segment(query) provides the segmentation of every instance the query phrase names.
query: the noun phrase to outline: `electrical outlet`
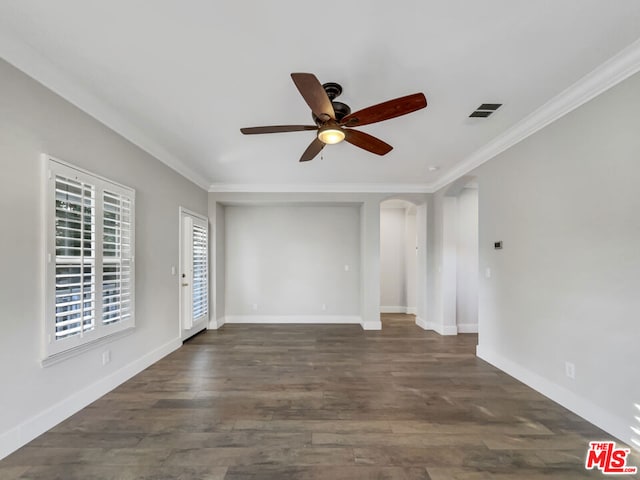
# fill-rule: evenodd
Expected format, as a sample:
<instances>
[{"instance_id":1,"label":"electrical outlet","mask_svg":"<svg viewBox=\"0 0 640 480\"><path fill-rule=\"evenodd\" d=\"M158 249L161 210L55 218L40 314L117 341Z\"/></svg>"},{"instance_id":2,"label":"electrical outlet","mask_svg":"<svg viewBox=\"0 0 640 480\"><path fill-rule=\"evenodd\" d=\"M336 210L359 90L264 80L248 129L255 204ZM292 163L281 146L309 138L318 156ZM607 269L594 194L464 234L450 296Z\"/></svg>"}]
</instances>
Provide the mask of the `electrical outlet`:
<instances>
[{"instance_id":1,"label":"electrical outlet","mask_svg":"<svg viewBox=\"0 0 640 480\"><path fill-rule=\"evenodd\" d=\"M327 308L326 304L323 303L321 307L322 311L326 311L327 309Z\"/></svg>"},{"instance_id":2,"label":"electrical outlet","mask_svg":"<svg viewBox=\"0 0 640 480\"><path fill-rule=\"evenodd\" d=\"M103 366L108 364L109 362L110 364L110 350L105 350L102 355L102 364Z\"/></svg>"},{"instance_id":3,"label":"electrical outlet","mask_svg":"<svg viewBox=\"0 0 640 480\"><path fill-rule=\"evenodd\" d=\"M487 279L491 278L491 270L488 266L485 270L485 276Z\"/></svg>"},{"instance_id":4,"label":"electrical outlet","mask_svg":"<svg viewBox=\"0 0 640 480\"><path fill-rule=\"evenodd\" d=\"M575 379L575 364L571 362L566 361L565 364L565 373L567 377L573 380Z\"/></svg>"},{"instance_id":5,"label":"electrical outlet","mask_svg":"<svg viewBox=\"0 0 640 480\"><path fill-rule=\"evenodd\" d=\"M252 304L252 309L255 311L259 310L258 309L258 304L254 304L256 303Z\"/></svg>"},{"instance_id":6,"label":"electrical outlet","mask_svg":"<svg viewBox=\"0 0 640 480\"><path fill-rule=\"evenodd\" d=\"M344 271L346 272L350 270L350 269L349 265L344 265Z\"/></svg>"}]
</instances>

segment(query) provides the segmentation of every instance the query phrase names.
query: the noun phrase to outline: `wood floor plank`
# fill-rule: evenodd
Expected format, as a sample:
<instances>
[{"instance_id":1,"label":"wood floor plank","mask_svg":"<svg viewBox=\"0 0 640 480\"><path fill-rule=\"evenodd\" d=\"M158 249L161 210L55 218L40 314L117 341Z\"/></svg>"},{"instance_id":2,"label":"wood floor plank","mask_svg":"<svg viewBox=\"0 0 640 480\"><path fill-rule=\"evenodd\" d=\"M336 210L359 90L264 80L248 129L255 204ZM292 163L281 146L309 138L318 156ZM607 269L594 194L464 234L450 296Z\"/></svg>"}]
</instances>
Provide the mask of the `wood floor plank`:
<instances>
[{"instance_id":1,"label":"wood floor plank","mask_svg":"<svg viewBox=\"0 0 640 480\"><path fill-rule=\"evenodd\" d=\"M224 480L344 480L430 480L429 476L425 469L420 467L380 467L358 466L298 466L278 467L266 466L260 469L240 466L241 467L230 467Z\"/></svg>"},{"instance_id":2,"label":"wood floor plank","mask_svg":"<svg viewBox=\"0 0 640 480\"><path fill-rule=\"evenodd\" d=\"M0 466L0 478L4 480L15 480L19 478L24 478L23 474L30 468L27 466Z\"/></svg>"},{"instance_id":3,"label":"wood floor plank","mask_svg":"<svg viewBox=\"0 0 640 480\"><path fill-rule=\"evenodd\" d=\"M85 465L75 465L56 468L48 467L32 467L20 478L24 480L224 480L227 472L227 467L196 467L192 466L184 467L165 467L161 468L145 466L131 466L126 469L115 466Z\"/></svg>"},{"instance_id":4,"label":"wood floor plank","mask_svg":"<svg viewBox=\"0 0 640 480\"><path fill-rule=\"evenodd\" d=\"M602 478L599 472L585 472L584 461L589 439L607 440L610 436L475 356L476 334L445 337L415 327L413 316L384 314L382 331L363 331L358 325L228 325L196 336L179 349L0 462L0 479L194 480L287 479L374 480L517 480Z\"/></svg>"}]
</instances>

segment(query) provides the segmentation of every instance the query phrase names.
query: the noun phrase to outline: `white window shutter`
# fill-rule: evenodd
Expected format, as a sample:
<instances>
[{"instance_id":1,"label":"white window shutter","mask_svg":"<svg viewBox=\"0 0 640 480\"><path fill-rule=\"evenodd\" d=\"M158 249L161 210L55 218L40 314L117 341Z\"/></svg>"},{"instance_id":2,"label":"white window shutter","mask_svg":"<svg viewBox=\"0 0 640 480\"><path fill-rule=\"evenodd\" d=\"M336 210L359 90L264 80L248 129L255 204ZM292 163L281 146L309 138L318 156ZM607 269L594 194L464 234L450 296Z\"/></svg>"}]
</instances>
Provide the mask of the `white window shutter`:
<instances>
[{"instance_id":1,"label":"white window shutter","mask_svg":"<svg viewBox=\"0 0 640 480\"><path fill-rule=\"evenodd\" d=\"M111 324L129 319L132 314L132 222L131 199L124 195L105 190L103 194L103 207L102 278L102 324Z\"/></svg>"},{"instance_id":2,"label":"white window shutter","mask_svg":"<svg viewBox=\"0 0 640 480\"><path fill-rule=\"evenodd\" d=\"M198 321L208 316L208 224L204 224L194 223L192 236L193 246L193 271L192 275L193 279L192 300L192 315L194 321Z\"/></svg>"},{"instance_id":3,"label":"white window shutter","mask_svg":"<svg viewBox=\"0 0 640 480\"><path fill-rule=\"evenodd\" d=\"M95 328L96 286L95 255L96 224L95 187L85 182L56 174L55 181L55 335L56 340L78 335L82 337L84 333Z\"/></svg>"}]
</instances>

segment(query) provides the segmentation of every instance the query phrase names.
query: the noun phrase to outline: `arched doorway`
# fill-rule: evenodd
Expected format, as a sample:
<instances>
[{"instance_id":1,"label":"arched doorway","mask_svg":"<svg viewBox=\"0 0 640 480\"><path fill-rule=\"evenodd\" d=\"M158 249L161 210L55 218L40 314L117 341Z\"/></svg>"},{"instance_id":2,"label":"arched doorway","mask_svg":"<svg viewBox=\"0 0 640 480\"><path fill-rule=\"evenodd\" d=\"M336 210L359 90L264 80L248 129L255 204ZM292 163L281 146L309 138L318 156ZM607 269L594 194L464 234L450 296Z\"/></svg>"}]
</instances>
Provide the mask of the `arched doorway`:
<instances>
[{"instance_id":1,"label":"arched doorway","mask_svg":"<svg viewBox=\"0 0 640 480\"><path fill-rule=\"evenodd\" d=\"M424 328L426 327L426 253L426 233L427 207L425 198L415 198L409 195L399 195L384 199L380 204L380 314L402 314L415 315L415 323Z\"/></svg>"}]
</instances>

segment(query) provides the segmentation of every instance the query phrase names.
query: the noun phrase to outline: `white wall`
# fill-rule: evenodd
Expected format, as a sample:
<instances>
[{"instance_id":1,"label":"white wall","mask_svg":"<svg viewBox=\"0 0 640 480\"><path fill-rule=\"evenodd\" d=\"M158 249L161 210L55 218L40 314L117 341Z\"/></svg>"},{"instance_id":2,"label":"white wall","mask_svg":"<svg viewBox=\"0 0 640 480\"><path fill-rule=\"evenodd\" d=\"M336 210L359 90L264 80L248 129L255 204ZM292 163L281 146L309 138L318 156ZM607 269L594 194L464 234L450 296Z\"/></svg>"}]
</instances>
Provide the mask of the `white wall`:
<instances>
[{"instance_id":1,"label":"white wall","mask_svg":"<svg viewBox=\"0 0 640 480\"><path fill-rule=\"evenodd\" d=\"M228 207L246 206L253 207L332 207L355 207L359 215L353 223L358 231L359 239L359 287L357 293L351 293L358 306L357 314L364 329L380 329L380 203L391 195L382 193L329 193L307 192L302 193L220 192L210 192L209 197L209 213L210 221L218 226L223 221ZM427 287L427 248L427 209L426 202L428 195L419 193L396 196L418 205L416 217L416 236L421 247L416 256L417 269L416 290L416 323L424 327L427 305L426 297ZM228 287L225 279L217 279L218 284L212 294L212 303L216 305L218 320L210 322L210 327L216 328L223 323L221 306ZM211 245L211 258L227 257L223 251L229 247L228 240ZM226 304L224 316L232 312ZM225 268L228 276L231 267L227 264ZM317 300L313 300L313 305L317 305ZM326 312L330 312L328 303Z\"/></svg>"},{"instance_id":2,"label":"white wall","mask_svg":"<svg viewBox=\"0 0 640 480\"><path fill-rule=\"evenodd\" d=\"M480 219L479 355L621 439L632 442L631 425L638 427L636 404L640 404L640 370L638 359L640 340L640 194L640 139L637 109L640 104L640 75L636 74L473 171L478 178ZM565 376L565 361L575 363L575 380ZM493 241L504 241L503 250L493 250ZM491 278L484 276L487 268L491 268Z\"/></svg>"},{"instance_id":3,"label":"white wall","mask_svg":"<svg viewBox=\"0 0 640 480\"><path fill-rule=\"evenodd\" d=\"M458 223L457 234L457 263L456 314L457 329L459 333L472 332L477 332L478 316L478 263L479 259L478 230L478 188L463 188L457 198L457 219Z\"/></svg>"},{"instance_id":4,"label":"white wall","mask_svg":"<svg viewBox=\"0 0 640 480\"><path fill-rule=\"evenodd\" d=\"M443 230L442 226L443 218L443 205L444 191L431 196L428 206L428 236L427 240L428 272L427 278L428 284L428 293L427 314L425 320L425 327L436 330L442 323L442 240Z\"/></svg>"},{"instance_id":5,"label":"white wall","mask_svg":"<svg viewBox=\"0 0 640 480\"><path fill-rule=\"evenodd\" d=\"M214 240L211 244L212 251L209 257L215 260L211 268L215 273L211 276L214 278L215 285L211 291L211 305L213 305L210 328L216 329L224 324L225 310L225 283L226 271L225 248L226 231L225 222L225 207L220 204L216 204L213 210L210 214L210 221L215 227L215 236Z\"/></svg>"},{"instance_id":6,"label":"white wall","mask_svg":"<svg viewBox=\"0 0 640 480\"><path fill-rule=\"evenodd\" d=\"M380 241L381 289L380 308L382 313L416 313L417 265L417 250L416 207L410 203L396 200L381 203L380 218Z\"/></svg>"},{"instance_id":7,"label":"white wall","mask_svg":"<svg viewBox=\"0 0 640 480\"><path fill-rule=\"evenodd\" d=\"M226 287L225 300L227 321L238 316L276 316L281 321L287 321L286 316L329 316L328 321L338 321L337 317L349 317L359 323L360 307L360 205L347 206L225 206L226 233L225 242ZM290 321L303 320L291 317ZM314 322L323 320L313 317ZM242 319L248 321L256 318Z\"/></svg>"},{"instance_id":8,"label":"white wall","mask_svg":"<svg viewBox=\"0 0 640 480\"><path fill-rule=\"evenodd\" d=\"M431 199L433 223L429 240L432 259L428 274L431 287L429 291L430 304L428 327L444 335L455 335L459 333L473 333L478 331L477 313L478 309L478 195L477 186L466 188L473 177L464 177L434 194Z\"/></svg>"},{"instance_id":9,"label":"white wall","mask_svg":"<svg viewBox=\"0 0 640 480\"><path fill-rule=\"evenodd\" d=\"M407 313L416 314L416 309L417 301L416 296L418 285L417 286L418 272L418 242L417 219L417 210L414 205L405 210L405 244L406 294L406 301Z\"/></svg>"},{"instance_id":10,"label":"white wall","mask_svg":"<svg viewBox=\"0 0 640 480\"><path fill-rule=\"evenodd\" d=\"M432 220L429 238L430 260L431 258L428 275L429 279L429 305L426 327L444 335L454 335L458 334L456 313L457 307L457 261L458 213L457 196L451 196L447 194L447 190L442 190L431 197L432 212L431 216Z\"/></svg>"},{"instance_id":11,"label":"white wall","mask_svg":"<svg viewBox=\"0 0 640 480\"><path fill-rule=\"evenodd\" d=\"M31 439L157 359L179 346L178 301L178 277L171 275L171 265L178 266L178 210L180 205L202 214L207 213L207 193L107 128L0 59L0 169L3 181L0 196L4 228L0 240L0 329L0 377L2 381L0 400L0 457ZM41 282L43 267L41 235L41 183L40 154L44 152L136 189L136 328L133 334L46 368L40 367L43 317ZM102 367L102 352L107 348L111 349L111 363Z\"/></svg>"},{"instance_id":12,"label":"white wall","mask_svg":"<svg viewBox=\"0 0 640 480\"><path fill-rule=\"evenodd\" d=\"M384 208L384 202L380 212L380 268L381 272L380 285L381 292L380 303L382 312L405 312L407 307L407 278L406 245L406 226L405 217L406 209L402 207Z\"/></svg>"}]
</instances>

